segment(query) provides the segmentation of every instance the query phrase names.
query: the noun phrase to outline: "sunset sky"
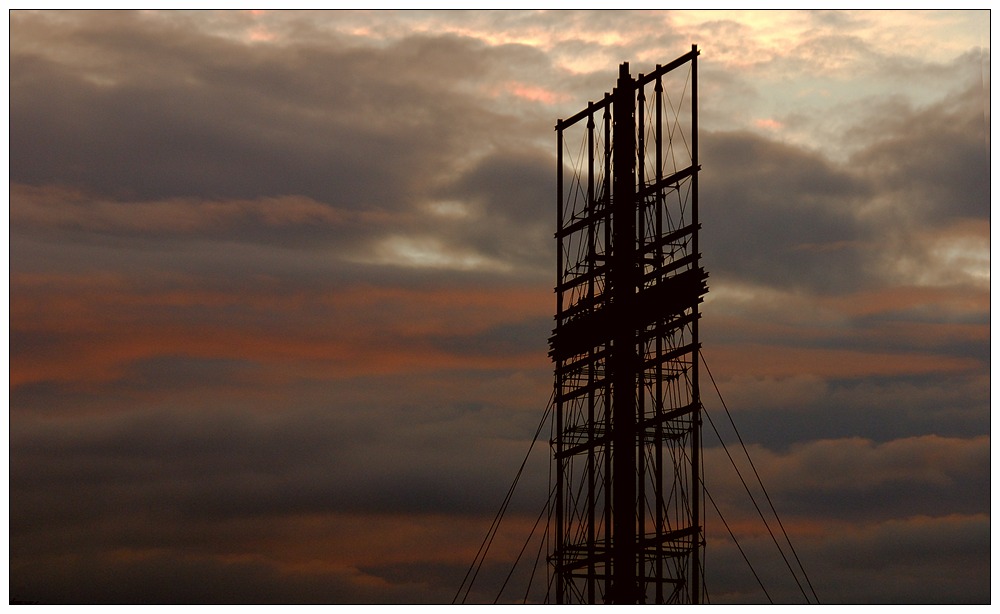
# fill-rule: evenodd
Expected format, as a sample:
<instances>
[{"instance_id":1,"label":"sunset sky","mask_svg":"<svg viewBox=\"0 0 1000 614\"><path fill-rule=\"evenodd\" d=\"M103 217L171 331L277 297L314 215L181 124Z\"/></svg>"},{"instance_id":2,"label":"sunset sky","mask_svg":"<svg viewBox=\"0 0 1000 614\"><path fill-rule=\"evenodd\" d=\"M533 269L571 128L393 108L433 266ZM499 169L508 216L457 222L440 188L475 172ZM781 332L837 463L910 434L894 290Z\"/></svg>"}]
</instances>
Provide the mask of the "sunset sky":
<instances>
[{"instance_id":1,"label":"sunset sky","mask_svg":"<svg viewBox=\"0 0 1000 614\"><path fill-rule=\"evenodd\" d=\"M612 89L620 61L644 73L699 46L702 260L710 275L701 328L704 356L822 603L988 603L990 599L990 29L989 12L13 12L10 16L10 435L10 598L41 603L224 602L450 603L532 439L553 387L547 347L555 306L555 125ZM706 431L706 484L776 602L803 601L718 444ZM547 497L546 428L470 601L491 601ZM713 604L767 601L721 524L709 515L705 581ZM718 426L729 421L707 381L704 406Z\"/></svg>"}]
</instances>

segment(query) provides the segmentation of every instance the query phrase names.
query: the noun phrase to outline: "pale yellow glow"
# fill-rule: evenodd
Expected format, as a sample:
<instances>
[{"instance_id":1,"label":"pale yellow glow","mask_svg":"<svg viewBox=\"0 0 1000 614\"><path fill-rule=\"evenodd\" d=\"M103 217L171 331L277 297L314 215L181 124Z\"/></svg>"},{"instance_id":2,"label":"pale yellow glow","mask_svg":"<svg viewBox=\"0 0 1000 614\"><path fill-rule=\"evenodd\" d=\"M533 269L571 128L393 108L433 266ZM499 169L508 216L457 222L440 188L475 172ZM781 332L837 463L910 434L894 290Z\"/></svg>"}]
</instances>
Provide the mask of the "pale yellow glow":
<instances>
[{"instance_id":1,"label":"pale yellow glow","mask_svg":"<svg viewBox=\"0 0 1000 614\"><path fill-rule=\"evenodd\" d=\"M784 127L780 121L769 118L762 118L758 119L755 119L753 123L759 128L763 128L769 130L779 130Z\"/></svg>"},{"instance_id":2,"label":"pale yellow glow","mask_svg":"<svg viewBox=\"0 0 1000 614\"><path fill-rule=\"evenodd\" d=\"M940 264L939 275L941 281L964 278L975 284L988 288L990 279L990 260L989 241L978 237L974 238L947 238L941 241L932 248L931 253L932 258Z\"/></svg>"},{"instance_id":3,"label":"pale yellow glow","mask_svg":"<svg viewBox=\"0 0 1000 614\"><path fill-rule=\"evenodd\" d=\"M511 266L507 263L499 260L485 257L472 251L453 248L432 237L420 237L392 236L381 241L374 247L374 257L357 260L362 263L405 267L452 270L505 272L511 270Z\"/></svg>"},{"instance_id":4,"label":"pale yellow glow","mask_svg":"<svg viewBox=\"0 0 1000 614\"><path fill-rule=\"evenodd\" d=\"M272 32L268 31L266 27L261 26L257 26L248 31L248 36L251 42L268 42L276 39L276 35Z\"/></svg>"},{"instance_id":5,"label":"pale yellow glow","mask_svg":"<svg viewBox=\"0 0 1000 614\"><path fill-rule=\"evenodd\" d=\"M566 100L569 96L564 93L560 93L544 88L527 84L514 82L510 84L510 91L513 95L527 100L541 102L548 104L552 104Z\"/></svg>"},{"instance_id":6,"label":"pale yellow glow","mask_svg":"<svg viewBox=\"0 0 1000 614\"><path fill-rule=\"evenodd\" d=\"M457 219L464 219L471 216L472 212L468 206L463 202L451 200L445 201L436 201L426 205L426 209L431 213L442 218Z\"/></svg>"},{"instance_id":7,"label":"pale yellow glow","mask_svg":"<svg viewBox=\"0 0 1000 614\"><path fill-rule=\"evenodd\" d=\"M917 237L921 249L908 257L900 258L891 265L894 273L901 281L918 286L933 287L944 287L958 285L969 285L987 290L990 285L990 243L988 222L969 221L923 233Z\"/></svg>"}]
</instances>

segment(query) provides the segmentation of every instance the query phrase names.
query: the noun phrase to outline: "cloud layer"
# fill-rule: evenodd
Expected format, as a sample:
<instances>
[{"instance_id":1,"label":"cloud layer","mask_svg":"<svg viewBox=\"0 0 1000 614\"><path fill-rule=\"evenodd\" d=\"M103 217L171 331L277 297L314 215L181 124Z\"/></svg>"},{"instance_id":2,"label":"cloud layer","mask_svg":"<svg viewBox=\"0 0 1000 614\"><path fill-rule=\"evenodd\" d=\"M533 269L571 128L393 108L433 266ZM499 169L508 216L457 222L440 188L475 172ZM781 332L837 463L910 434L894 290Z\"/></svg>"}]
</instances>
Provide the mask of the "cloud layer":
<instances>
[{"instance_id":1,"label":"cloud layer","mask_svg":"<svg viewBox=\"0 0 1000 614\"><path fill-rule=\"evenodd\" d=\"M620 60L641 72L700 45L703 253L711 277L702 326L705 357L821 598L829 603L989 601L989 70L986 13L277 12L15 12L11 14L10 111L10 582L12 599L45 602L234 602L449 603L536 431L552 387L546 347L554 304L554 124L610 89ZM706 484L782 602L800 601L717 441L706 435ZM546 499L548 473L544 431L472 601L491 601ZM716 603L766 601L717 518L708 517L708 588ZM721 405L705 382L706 407L730 445ZM536 576L531 600L545 592Z\"/></svg>"}]
</instances>

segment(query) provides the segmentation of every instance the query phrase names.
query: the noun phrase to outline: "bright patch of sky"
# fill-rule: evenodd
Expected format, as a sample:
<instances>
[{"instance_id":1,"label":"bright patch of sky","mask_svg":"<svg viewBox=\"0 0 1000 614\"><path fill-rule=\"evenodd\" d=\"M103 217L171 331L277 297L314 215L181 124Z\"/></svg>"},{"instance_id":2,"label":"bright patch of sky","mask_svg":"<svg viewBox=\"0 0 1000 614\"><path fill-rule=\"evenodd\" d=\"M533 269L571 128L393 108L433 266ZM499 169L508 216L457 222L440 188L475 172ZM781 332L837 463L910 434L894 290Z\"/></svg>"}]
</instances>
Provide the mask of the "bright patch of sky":
<instances>
[{"instance_id":1,"label":"bright patch of sky","mask_svg":"<svg viewBox=\"0 0 1000 614\"><path fill-rule=\"evenodd\" d=\"M391 236L379 242L375 247L371 255L349 260L360 263L367 264L462 271L503 272L511 270L511 265L503 261L489 258L468 250L464 251L453 248L432 237L400 236Z\"/></svg>"},{"instance_id":2,"label":"bright patch of sky","mask_svg":"<svg viewBox=\"0 0 1000 614\"><path fill-rule=\"evenodd\" d=\"M919 107L936 102L958 89L989 78L989 12L982 11L654 11L629 12L545 11L525 12L483 11L251 12L214 18L214 27L254 41L288 44L323 33L354 39L358 45L381 47L408 36L449 34L480 40L485 46L519 45L545 52L556 69L570 74L560 77L558 73L524 72L507 92L510 96L548 104L576 100L574 77L606 72L612 80L618 62L631 60L634 72L675 58L695 43L701 48L702 89L715 95L702 96L706 130L746 129L843 158L855 149L839 138L873 102L888 98L904 99ZM725 77L723 83L713 83L714 77ZM978 57L969 50L982 50Z\"/></svg>"}]
</instances>

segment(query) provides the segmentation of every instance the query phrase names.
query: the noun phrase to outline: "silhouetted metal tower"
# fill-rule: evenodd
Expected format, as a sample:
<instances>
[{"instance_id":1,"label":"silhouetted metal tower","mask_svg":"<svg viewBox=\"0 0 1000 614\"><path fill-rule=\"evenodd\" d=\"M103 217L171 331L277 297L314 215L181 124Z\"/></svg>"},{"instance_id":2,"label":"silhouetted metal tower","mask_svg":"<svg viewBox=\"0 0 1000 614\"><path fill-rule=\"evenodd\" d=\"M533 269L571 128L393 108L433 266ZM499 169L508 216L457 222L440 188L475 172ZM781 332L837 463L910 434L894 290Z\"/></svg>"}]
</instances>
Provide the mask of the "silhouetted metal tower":
<instances>
[{"instance_id":1,"label":"silhouetted metal tower","mask_svg":"<svg viewBox=\"0 0 1000 614\"><path fill-rule=\"evenodd\" d=\"M548 352L555 363L554 492L551 502L554 540L549 552L555 603L699 603L702 596L703 518L700 471L701 412L698 351L699 304L707 290L707 274L699 265L698 234L697 49L634 79L623 62L614 91L567 120L558 120L558 268L556 325Z\"/></svg>"}]
</instances>

